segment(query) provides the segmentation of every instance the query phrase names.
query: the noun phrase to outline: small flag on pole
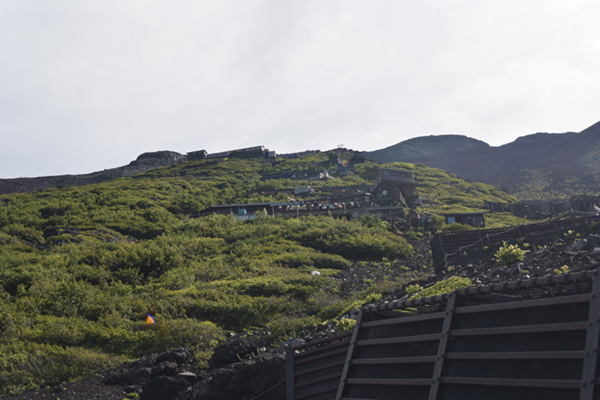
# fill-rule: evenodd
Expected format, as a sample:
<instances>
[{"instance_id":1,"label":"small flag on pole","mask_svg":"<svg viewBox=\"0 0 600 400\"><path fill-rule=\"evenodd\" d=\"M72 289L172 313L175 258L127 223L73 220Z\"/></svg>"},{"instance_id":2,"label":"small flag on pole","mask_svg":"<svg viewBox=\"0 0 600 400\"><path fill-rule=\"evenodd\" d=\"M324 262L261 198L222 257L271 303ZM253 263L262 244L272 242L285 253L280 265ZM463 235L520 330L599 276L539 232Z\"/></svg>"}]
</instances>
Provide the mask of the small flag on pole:
<instances>
[{"instance_id":1,"label":"small flag on pole","mask_svg":"<svg viewBox=\"0 0 600 400\"><path fill-rule=\"evenodd\" d=\"M157 323L156 322L155 318L150 314L147 314L146 325L153 324Z\"/></svg>"}]
</instances>

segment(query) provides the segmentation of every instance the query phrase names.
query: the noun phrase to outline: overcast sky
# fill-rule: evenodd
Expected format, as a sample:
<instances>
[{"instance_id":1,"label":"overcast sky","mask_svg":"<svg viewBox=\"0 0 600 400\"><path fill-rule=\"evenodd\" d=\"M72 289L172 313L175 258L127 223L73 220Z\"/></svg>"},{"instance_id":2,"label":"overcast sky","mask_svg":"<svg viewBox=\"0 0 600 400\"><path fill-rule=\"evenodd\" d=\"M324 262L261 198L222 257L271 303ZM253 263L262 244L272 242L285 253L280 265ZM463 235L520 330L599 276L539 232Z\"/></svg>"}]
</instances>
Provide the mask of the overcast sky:
<instances>
[{"instance_id":1,"label":"overcast sky","mask_svg":"<svg viewBox=\"0 0 600 400\"><path fill-rule=\"evenodd\" d=\"M183 153L203 149L213 152L258 145L283 153L312 149L329 150L341 144L352 149L375 150L418 136L437 134L463 134L497 146L534 132L581 131L600 119L600 0L196 0L192 1L116 0L0 0L0 178L86 173L127 164L145 151L171 150Z\"/></svg>"}]
</instances>

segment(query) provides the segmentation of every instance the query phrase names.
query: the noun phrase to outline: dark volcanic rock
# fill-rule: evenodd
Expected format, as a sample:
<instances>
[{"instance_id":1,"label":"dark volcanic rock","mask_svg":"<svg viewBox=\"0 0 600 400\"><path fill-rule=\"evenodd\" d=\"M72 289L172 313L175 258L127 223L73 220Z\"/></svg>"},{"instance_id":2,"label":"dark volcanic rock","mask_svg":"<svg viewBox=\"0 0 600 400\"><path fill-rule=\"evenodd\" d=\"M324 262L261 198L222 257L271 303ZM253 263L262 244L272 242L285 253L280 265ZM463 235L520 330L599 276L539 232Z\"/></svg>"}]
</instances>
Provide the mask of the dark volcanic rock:
<instances>
[{"instance_id":1,"label":"dark volcanic rock","mask_svg":"<svg viewBox=\"0 0 600 400\"><path fill-rule=\"evenodd\" d=\"M187 371L180 371L181 367L188 364L193 354L185 348L159 354L150 354L136 362L119 368L106 376L103 383L110 385L127 385L132 392L141 392L140 399L145 400L173 400L177 399L196 400L207 400L212 399L227 400L250 399L266 391L261 399L266 400L285 399L285 367L284 356L277 352L271 352L258 354L257 346L238 340L218 346L210 362L212 367L208 375L202 377Z\"/></svg>"},{"instance_id":2,"label":"dark volcanic rock","mask_svg":"<svg viewBox=\"0 0 600 400\"><path fill-rule=\"evenodd\" d=\"M104 377L103 383L111 385L119 384L140 385L144 385L152 378L159 376L171 376L176 374L180 366L189 361L192 357L192 352L187 349L179 349L159 354L154 354L146 355L138 361L121 367Z\"/></svg>"},{"instance_id":3,"label":"dark volcanic rock","mask_svg":"<svg viewBox=\"0 0 600 400\"><path fill-rule=\"evenodd\" d=\"M210 378L194 386L189 396L183 398L186 400L237 400L252 399L260 395L260 400L285 400L285 361L283 355L278 353L264 353L248 361L233 364L225 368L221 368L211 371Z\"/></svg>"},{"instance_id":4,"label":"dark volcanic rock","mask_svg":"<svg viewBox=\"0 0 600 400\"><path fill-rule=\"evenodd\" d=\"M159 166L166 166L171 165L175 163L182 162L187 160L187 156L176 152L170 151L159 151L155 152L144 153L137 157L137 159L129 164L129 166L142 166L146 165L155 168Z\"/></svg>"},{"instance_id":5,"label":"dark volcanic rock","mask_svg":"<svg viewBox=\"0 0 600 400\"><path fill-rule=\"evenodd\" d=\"M159 376L143 386L140 398L143 400L175 400L181 398L181 395L187 390L188 384L185 379L175 377Z\"/></svg>"},{"instance_id":6,"label":"dark volcanic rock","mask_svg":"<svg viewBox=\"0 0 600 400\"><path fill-rule=\"evenodd\" d=\"M221 345L215 348L213 355L209 361L209 369L219 368L225 365L242 361L244 357L250 354L257 353L257 346L237 340Z\"/></svg>"}]
</instances>

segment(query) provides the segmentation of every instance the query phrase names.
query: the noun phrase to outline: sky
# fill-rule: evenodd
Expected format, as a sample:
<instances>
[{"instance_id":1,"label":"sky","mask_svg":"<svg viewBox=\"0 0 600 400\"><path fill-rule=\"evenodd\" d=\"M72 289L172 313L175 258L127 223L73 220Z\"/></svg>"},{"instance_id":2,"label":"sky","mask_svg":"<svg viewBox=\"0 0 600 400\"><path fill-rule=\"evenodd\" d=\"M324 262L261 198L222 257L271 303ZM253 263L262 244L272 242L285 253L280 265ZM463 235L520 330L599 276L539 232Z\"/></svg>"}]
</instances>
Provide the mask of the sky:
<instances>
[{"instance_id":1,"label":"sky","mask_svg":"<svg viewBox=\"0 0 600 400\"><path fill-rule=\"evenodd\" d=\"M600 120L600 2L596 0L200 0L50 0L0 0L0 178L25 177L87 173L125 165L144 152L167 150L183 153L206 149L209 153L260 145L280 153L343 147L359 150L377 150L420 135L461 134L498 146L530 133L580 131Z\"/></svg>"}]
</instances>

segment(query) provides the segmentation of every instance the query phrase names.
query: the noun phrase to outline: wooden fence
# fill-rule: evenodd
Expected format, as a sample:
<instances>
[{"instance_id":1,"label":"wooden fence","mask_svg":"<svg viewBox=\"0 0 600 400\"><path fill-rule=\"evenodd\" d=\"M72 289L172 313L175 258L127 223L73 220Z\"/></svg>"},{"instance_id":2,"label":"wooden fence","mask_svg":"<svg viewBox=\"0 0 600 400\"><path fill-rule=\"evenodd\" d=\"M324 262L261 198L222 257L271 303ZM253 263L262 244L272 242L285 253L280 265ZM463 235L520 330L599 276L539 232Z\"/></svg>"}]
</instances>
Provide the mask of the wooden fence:
<instances>
[{"instance_id":1,"label":"wooden fence","mask_svg":"<svg viewBox=\"0 0 600 400\"><path fill-rule=\"evenodd\" d=\"M291 350L288 355L287 400L301 399L372 400L397 399L460 400L468 399L553 400L585 400L600 399L598 341L600 330L600 278L597 271L584 271L501 284L468 288L445 295L421 299L397 301L361 309L349 341L339 340L331 344L324 343L308 352L309 344Z\"/></svg>"},{"instance_id":2,"label":"wooden fence","mask_svg":"<svg viewBox=\"0 0 600 400\"><path fill-rule=\"evenodd\" d=\"M530 244L541 245L554 240L565 232L571 230L575 233L587 234L593 231L597 231L600 224L600 216L559 220L515 226L508 228L482 229L440 234L435 235L431 241L433 264L435 271L439 272L445 269L447 265L457 265L463 263L468 263L484 257L492 257L495 251L501 246L503 242L514 243L521 239Z\"/></svg>"},{"instance_id":3,"label":"wooden fence","mask_svg":"<svg viewBox=\"0 0 600 400\"><path fill-rule=\"evenodd\" d=\"M337 391L347 354L351 333L346 334L323 340L301 345L293 348L288 348L286 363L287 399L309 399L313 400L332 399Z\"/></svg>"}]
</instances>

